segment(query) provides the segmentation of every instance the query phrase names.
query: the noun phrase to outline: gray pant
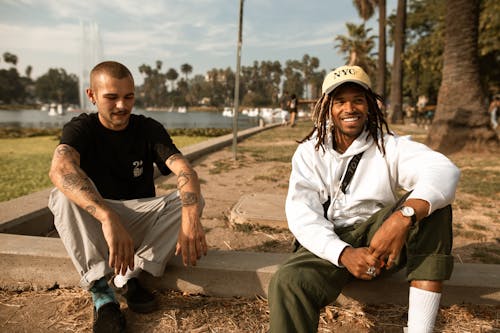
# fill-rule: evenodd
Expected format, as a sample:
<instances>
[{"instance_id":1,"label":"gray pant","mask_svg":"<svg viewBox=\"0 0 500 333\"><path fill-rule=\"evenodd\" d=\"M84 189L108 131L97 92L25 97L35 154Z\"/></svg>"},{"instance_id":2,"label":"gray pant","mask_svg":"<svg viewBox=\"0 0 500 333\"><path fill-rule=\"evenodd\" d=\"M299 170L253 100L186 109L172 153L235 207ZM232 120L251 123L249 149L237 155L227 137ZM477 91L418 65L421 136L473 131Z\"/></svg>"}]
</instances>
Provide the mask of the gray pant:
<instances>
[{"instance_id":1,"label":"gray pant","mask_svg":"<svg viewBox=\"0 0 500 333\"><path fill-rule=\"evenodd\" d=\"M139 267L155 276L161 276L164 272L167 261L173 256L181 223L181 211L182 205L177 192L173 192L167 196L119 201L119 200L105 200L108 205L122 217L122 223L133 239L135 252L134 261L135 267ZM109 259L108 247L102 232L101 223L88 213L72 202L59 189L54 189L51 193L49 200L49 207L54 215L54 224L71 259L81 277L80 284L84 289L90 289L95 281L114 272L108 263Z\"/></svg>"}]
</instances>

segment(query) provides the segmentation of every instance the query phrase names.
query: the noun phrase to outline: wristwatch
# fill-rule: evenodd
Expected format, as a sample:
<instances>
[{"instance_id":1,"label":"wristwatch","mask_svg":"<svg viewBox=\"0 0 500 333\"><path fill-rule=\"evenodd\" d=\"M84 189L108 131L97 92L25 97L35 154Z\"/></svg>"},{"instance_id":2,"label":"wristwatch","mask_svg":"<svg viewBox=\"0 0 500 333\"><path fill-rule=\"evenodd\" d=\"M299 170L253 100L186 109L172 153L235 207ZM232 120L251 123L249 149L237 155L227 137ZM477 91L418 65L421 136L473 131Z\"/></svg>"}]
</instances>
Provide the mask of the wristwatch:
<instances>
[{"instance_id":1,"label":"wristwatch","mask_svg":"<svg viewBox=\"0 0 500 333\"><path fill-rule=\"evenodd\" d=\"M408 206L402 206L400 209L401 212L404 217L410 217L411 219L411 224L412 228L416 223L417 221L416 213L415 215L415 211L412 207Z\"/></svg>"}]
</instances>

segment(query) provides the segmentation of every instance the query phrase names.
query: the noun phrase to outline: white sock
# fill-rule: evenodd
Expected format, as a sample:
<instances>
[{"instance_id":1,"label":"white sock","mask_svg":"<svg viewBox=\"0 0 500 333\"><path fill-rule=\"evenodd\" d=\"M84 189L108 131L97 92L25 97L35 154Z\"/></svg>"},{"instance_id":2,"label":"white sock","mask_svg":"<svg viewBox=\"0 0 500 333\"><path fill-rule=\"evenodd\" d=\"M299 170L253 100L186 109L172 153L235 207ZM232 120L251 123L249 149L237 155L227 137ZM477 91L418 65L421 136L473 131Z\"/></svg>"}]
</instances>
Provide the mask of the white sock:
<instances>
[{"instance_id":1,"label":"white sock","mask_svg":"<svg viewBox=\"0 0 500 333\"><path fill-rule=\"evenodd\" d=\"M432 292L410 286L409 299L408 322L408 333L431 333L434 327L435 321L439 308L441 293Z\"/></svg>"},{"instance_id":2,"label":"white sock","mask_svg":"<svg viewBox=\"0 0 500 333\"><path fill-rule=\"evenodd\" d=\"M128 281L130 279L138 277L139 275L142 271L142 269L136 266L132 272L128 267L126 272L125 275L119 274L114 277L114 285L119 288L122 288Z\"/></svg>"}]
</instances>

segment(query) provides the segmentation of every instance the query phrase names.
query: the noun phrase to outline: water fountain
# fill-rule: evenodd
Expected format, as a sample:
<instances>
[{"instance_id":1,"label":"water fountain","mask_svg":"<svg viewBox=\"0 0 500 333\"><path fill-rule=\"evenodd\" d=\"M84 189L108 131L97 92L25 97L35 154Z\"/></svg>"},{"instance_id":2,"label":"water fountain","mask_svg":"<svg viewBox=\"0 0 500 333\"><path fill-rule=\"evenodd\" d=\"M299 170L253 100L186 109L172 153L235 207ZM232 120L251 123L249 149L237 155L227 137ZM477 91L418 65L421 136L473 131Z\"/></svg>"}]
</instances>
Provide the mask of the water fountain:
<instances>
[{"instance_id":1,"label":"water fountain","mask_svg":"<svg viewBox=\"0 0 500 333\"><path fill-rule=\"evenodd\" d=\"M80 108L85 111L89 111L92 109L92 105L86 96L85 89L89 87L89 74L92 68L103 59L102 44L98 24L94 21L87 21L81 20L80 23L82 33L81 46L81 58L80 62L82 66L79 81Z\"/></svg>"}]
</instances>

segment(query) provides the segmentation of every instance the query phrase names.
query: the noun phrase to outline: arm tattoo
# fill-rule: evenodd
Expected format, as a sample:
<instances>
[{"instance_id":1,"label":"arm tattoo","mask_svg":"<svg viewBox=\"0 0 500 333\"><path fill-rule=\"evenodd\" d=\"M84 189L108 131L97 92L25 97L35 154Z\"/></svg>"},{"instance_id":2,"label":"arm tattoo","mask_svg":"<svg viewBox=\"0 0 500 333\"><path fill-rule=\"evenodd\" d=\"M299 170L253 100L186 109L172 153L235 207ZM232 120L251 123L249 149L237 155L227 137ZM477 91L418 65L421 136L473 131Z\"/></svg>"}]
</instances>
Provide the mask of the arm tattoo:
<instances>
[{"instance_id":1,"label":"arm tattoo","mask_svg":"<svg viewBox=\"0 0 500 333\"><path fill-rule=\"evenodd\" d=\"M180 190L190 181L192 176L193 176L193 173L187 172L186 172L182 170L179 174L177 180L178 185L178 189Z\"/></svg>"},{"instance_id":2,"label":"arm tattoo","mask_svg":"<svg viewBox=\"0 0 500 333\"><path fill-rule=\"evenodd\" d=\"M96 207L91 205L87 206L85 209L87 212L93 216L95 215L96 211Z\"/></svg>"},{"instance_id":3,"label":"arm tattoo","mask_svg":"<svg viewBox=\"0 0 500 333\"><path fill-rule=\"evenodd\" d=\"M63 175L63 188L67 190L75 190L75 189L82 181L82 177L79 175L75 173L71 173Z\"/></svg>"},{"instance_id":4,"label":"arm tattoo","mask_svg":"<svg viewBox=\"0 0 500 333\"><path fill-rule=\"evenodd\" d=\"M180 194L182 205L183 207L188 206L194 205L194 204L198 203L198 197L196 193L190 192L181 192Z\"/></svg>"},{"instance_id":5,"label":"arm tattoo","mask_svg":"<svg viewBox=\"0 0 500 333\"><path fill-rule=\"evenodd\" d=\"M61 146L57 147L56 151L59 156L72 155L72 149L70 147L66 146Z\"/></svg>"},{"instance_id":6,"label":"arm tattoo","mask_svg":"<svg viewBox=\"0 0 500 333\"><path fill-rule=\"evenodd\" d=\"M89 195L89 199L96 204L100 204L101 202L96 190L87 177L83 177L75 173L71 173L63 175L63 188L67 190L72 191L79 190ZM86 207L87 211L91 208L93 208L95 213L95 207L93 206Z\"/></svg>"},{"instance_id":7,"label":"arm tattoo","mask_svg":"<svg viewBox=\"0 0 500 333\"><path fill-rule=\"evenodd\" d=\"M180 159L184 159L184 157L180 154L177 153L172 155L167 159L167 164L170 166L176 161Z\"/></svg>"}]
</instances>

